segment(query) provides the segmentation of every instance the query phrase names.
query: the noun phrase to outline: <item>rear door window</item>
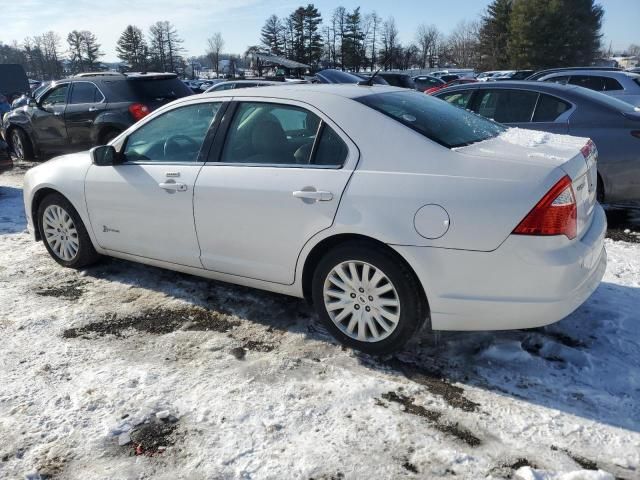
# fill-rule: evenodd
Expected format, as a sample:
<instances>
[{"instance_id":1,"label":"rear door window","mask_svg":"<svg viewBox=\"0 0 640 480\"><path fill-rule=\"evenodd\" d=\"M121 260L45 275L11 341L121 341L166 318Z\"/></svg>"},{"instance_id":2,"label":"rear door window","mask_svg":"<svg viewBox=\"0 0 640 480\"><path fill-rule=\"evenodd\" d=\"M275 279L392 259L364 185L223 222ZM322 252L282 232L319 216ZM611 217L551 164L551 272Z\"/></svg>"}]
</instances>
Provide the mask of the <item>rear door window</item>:
<instances>
[{"instance_id":1,"label":"rear door window","mask_svg":"<svg viewBox=\"0 0 640 480\"><path fill-rule=\"evenodd\" d=\"M229 128L221 159L223 163L259 164L272 165L290 165L309 164L311 155L320 125L320 117L305 109L291 105L256 102L243 102L240 103Z\"/></svg>"},{"instance_id":2,"label":"rear door window","mask_svg":"<svg viewBox=\"0 0 640 480\"><path fill-rule=\"evenodd\" d=\"M538 96L537 92L522 91L516 90L491 89L482 91L478 94L478 99L474 102L476 106L474 110L479 114L500 123L524 123L531 122Z\"/></svg>"},{"instance_id":3,"label":"rear door window","mask_svg":"<svg viewBox=\"0 0 640 480\"><path fill-rule=\"evenodd\" d=\"M554 122L558 117L571 108L569 103L552 96L544 94L540 94L540 96L533 119L534 122Z\"/></svg>"},{"instance_id":4,"label":"rear door window","mask_svg":"<svg viewBox=\"0 0 640 480\"><path fill-rule=\"evenodd\" d=\"M77 104L98 103L100 102L105 98L94 84L90 82L74 82L71 93L70 104Z\"/></svg>"},{"instance_id":5,"label":"rear door window","mask_svg":"<svg viewBox=\"0 0 640 480\"><path fill-rule=\"evenodd\" d=\"M580 86L592 90L597 91L601 91L605 90L604 85L603 77L592 76L586 75L572 75L569 80L569 84Z\"/></svg>"}]
</instances>

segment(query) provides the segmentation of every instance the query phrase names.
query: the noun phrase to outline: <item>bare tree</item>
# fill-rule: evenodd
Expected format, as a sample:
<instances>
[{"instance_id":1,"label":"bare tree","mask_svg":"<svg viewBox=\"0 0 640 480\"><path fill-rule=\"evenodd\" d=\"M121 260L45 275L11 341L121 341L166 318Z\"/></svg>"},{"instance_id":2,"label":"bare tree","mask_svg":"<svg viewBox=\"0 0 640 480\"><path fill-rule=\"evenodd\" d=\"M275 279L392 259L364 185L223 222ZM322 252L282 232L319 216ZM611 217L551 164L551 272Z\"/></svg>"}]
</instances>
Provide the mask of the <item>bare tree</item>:
<instances>
[{"instance_id":1,"label":"bare tree","mask_svg":"<svg viewBox=\"0 0 640 480\"><path fill-rule=\"evenodd\" d=\"M220 55L224 46L224 41L222 36L220 32L216 32L214 35L207 40L207 55L211 61L215 69L216 73L216 77L219 77L219 67Z\"/></svg>"},{"instance_id":2,"label":"bare tree","mask_svg":"<svg viewBox=\"0 0 640 480\"><path fill-rule=\"evenodd\" d=\"M378 44L380 40L379 36L380 27L382 20L374 10L369 16L369 21L371 28L371 35L369 44L370 46L370 53L371 69L372 73L375 70L377 62L377 50Z\"/></svg>"},{"instance_id":3,"label":"bare tree","mask_svg":"<svg viewBox=\"0 0 640 480\"><path fill-rule=\"evenodd\" d=\"M428 26L422 23L418 28L416 35L416 40L420 62L420 68L433 67L433 60L436 54L436 50L441 34L435 25Z\"/></svg>"},{"instance_id":4,"label":"bare tree","mask_svg":"<svg viewBox=\"0 0 640 480\"><path fill-rule=\"evenodd\" d=\"M447 46L447 55L450 62L460 67L473 67L477 66L480 60L479 56L480 34L480 23L476 21L472 22L462 21L456 27L448 39Z\"/></svg>"},{"instance_id":5,"label":"bare tree","mask_svg":"<svg viewBox=\"0 0 640 480\"><path fill-rule=\"evenodd\" d=\"M394 17L390 17L384 22L381 37L384 61L384 66L385 70L393 68L400 63L399 54L399 34Z\"/></svg>"}]
</instances>

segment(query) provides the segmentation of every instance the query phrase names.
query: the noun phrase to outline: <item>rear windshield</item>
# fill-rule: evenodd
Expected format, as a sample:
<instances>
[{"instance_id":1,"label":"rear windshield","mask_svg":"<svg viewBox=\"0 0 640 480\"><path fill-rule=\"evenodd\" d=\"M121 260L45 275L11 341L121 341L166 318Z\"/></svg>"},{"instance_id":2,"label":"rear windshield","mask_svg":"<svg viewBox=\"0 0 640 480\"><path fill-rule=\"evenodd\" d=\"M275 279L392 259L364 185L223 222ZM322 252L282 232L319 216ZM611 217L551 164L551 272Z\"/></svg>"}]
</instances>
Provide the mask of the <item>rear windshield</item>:
<instances>
[{"instance_id":1,"label":"rear windshield","mask_svg":"<svg viewBox=\"0 0 640 480\"><path fill-rule=\"evenodd\" d=\"M186 96L191 95L192 91L177 78L163 79L134 79L127 81L138 98L143 101L165 101L172 100Z\"/></svg>"},{"instance_id":2,"label":"rear windshield","mask_svg":"<svg viewBox=\"0 0 640 480\"><path fill-rule=\"evenodd\" d=\"M430 96L423 93L407 91L408 92L394 92L370 95L357 98L355 100L378 111L412 129L432 140L448 148L453 148L465 146L497 136L507 129L499 124L449 104L445 101Z\"/></svg>"},{"instance_id":3,"label":"rear windshield","mask_svg":"<svg viewBox=\"0 0 640 480\"><path fill-rule=\"evenodd\" d=\"M606 94L582 87L576 87L581 94L602 105L604 105L615 110L619 112L632 112L636 111L635 107L631 104L627 103L612 96Z\"/></svg>"}]
</instances>

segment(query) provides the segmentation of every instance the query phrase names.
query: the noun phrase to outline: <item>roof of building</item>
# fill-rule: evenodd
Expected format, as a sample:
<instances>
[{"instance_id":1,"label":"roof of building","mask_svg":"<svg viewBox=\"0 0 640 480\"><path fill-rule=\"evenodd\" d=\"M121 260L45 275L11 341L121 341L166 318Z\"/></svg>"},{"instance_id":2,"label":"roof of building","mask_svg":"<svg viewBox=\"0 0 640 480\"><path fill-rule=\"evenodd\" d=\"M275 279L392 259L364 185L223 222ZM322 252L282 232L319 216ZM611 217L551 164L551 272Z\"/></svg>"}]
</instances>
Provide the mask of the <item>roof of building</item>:
<instances>
[{"instance_id":1,"label":"roof of building","mask_svg":"<svg viewBox=\"0 0 640 480\"><path fill-rule=\"evenodd\" d=\"M292 69L303 68L310 68L310 66L302 63L279 56L267 53L253 53L250 55L265 62L271 63L288 68L294 68Z\"/></svg>"}]
</instances>

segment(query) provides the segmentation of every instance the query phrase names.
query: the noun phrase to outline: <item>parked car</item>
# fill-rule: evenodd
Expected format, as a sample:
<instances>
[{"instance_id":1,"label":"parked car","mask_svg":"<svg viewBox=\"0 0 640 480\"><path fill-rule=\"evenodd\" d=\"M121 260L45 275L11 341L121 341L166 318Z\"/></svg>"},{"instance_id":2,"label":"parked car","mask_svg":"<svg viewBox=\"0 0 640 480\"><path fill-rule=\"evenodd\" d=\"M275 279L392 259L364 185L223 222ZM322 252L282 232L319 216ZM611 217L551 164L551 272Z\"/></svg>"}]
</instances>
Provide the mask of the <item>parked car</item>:
<instances>
[{"instance_id":1,"label":"parked car","mask_svg":"<svg viewBox=\"0 0 640 480\"><path fill-rule=\"evenodd\" d=\"M110 144L48 162L28 171L23 184L28 228L61 266L80 268L94 262L102 254L304 298L312 302L328 330L346 344L370 353L387 353L398 349L424 325L435 330L477 330L537 327L560 320L580 305L597 288L606 267L604 244L607 220L595 194L597 152L588 139L562 136L534 144L528 136L515 135L500 125L419 92L382 86L320 85L253 88L234 93L224 91L177 100L148 116Z\"/></svg>"},{"instance_id":2,"label":"parked car","mask_svg":"<svg viewBox=\"0 0 640 480\"><path fill-rule=\"evenodd\" d=\"M640 106L640 75L622 71L607 71L585 70L583 71L567 71L560 73L553 73L539 78L538 81L575 85L604 93L636 106Z\"/></svg>"},{"instance_id":3,"label":"parked car","mask_svg":"<svg viewBox=\"0 0 640 480\"><path fill-rule=\"evenodd\" d=\"M379 75L375 75L373 78L373 84L378 85L390 85ZM356 72L351 72L356 76L360 78L360 79L364 81L368 81L372 78L372 74L367 74Z\"/></svg>"},{"instance_id":4,"label":"parked car","mask_svg":"<svg viewBox=\"0 0 640 480\"><path fill-rule=\"evenodd\" d=\"M447 83L458 79L461 78L460 75L456 74L445 74L438 77L442 80Z\"/></svg>"},{"instance_id":5,"label":"parked car","mask_svg":"<svg viewBox=\"0 0 640 480\"><path fill-rule=\"evenodd\" d=\"M130 74L106 75L97 74L80 76L52 83L40 96L30 100L27 106L12 111L5 117L1 132L19 159L30 160L43 155L84 150L94 145L106 143L157 108L175 99L190 95L191 91L174 74L162 73L128 73Z\"/></svg>"},{"instance_id":6,"label":"parked car","mask_svg":"<svg viewBox=\"0 0 640 480\"><path fill-rule=\"evenodd\" d=\"M244 88L263 87L271 85L284 85L284 83L280 82L261 80L235 80L231 81L227 81L218 83L214 85L207 89L205 93L209 93L224 90L237 89Z\"/></svg>"},{"instance_id":7,"label":"parked car","mask_svg":"<svg viewBox=\"0 0 640 480\"><path fill-rule=\"evenodd\" d=\"M599 175L597 187L600 201L614 203L640 199L640 112L632 106L616 99L584 88L543 82L518 81L514 82L494 82L455 86L436 92L435 96L459 107L467 109L508 126L591 138L597 147L599 155L598 169Z\"/></svg>"},{"instance_id":8,"label":"parked car","mask_svg":"<svg viewBox=\"0 0 640 480\"><path fill-rule=\"evenodd\" d=\"M359 84L363 79L351 73L335 69L326 69L316 73L311 81L315 83L332 84Z\"/></svg>"},{"instance_id":9,"label":"parked car","mask_svg":"<svg viewBox=\"0 0 640 480\"><path fill-rule=\"evenodd\" d=\"M442 85L437 86L427 89L424 93L431 95L440 90L451 86L468 84L471 83L477 83L478 80L471 78L460 78L448 82Z\"/></svg>"},{"instance_id":10,"label":"parked car","mask_svg":"<svg viewBox=\"0 0 640 480\"><path fill-rule=\"evenodd\" d=\"M640 67L636 67L632 68L625 71L632 73L636 73L640 74Z\"/></svg>"},{"instance_id":11,"label":"parked car","mask_svg":"<svg viewBox=\"0 0 640 480\"><path fill-rule=\"evenodd\" d=\"M392 86L411 89L416 90L416 85L412 77L405 73L389 72L381 71L377 74L384 79L388 84Z\"/></svg>"},{"instance_id":12,"label":"parked car","mask_svg":"<svg viewBox=\"0 0 640 480\"><path fill-rule=\"evenodd\" d=\"M483 72L477 75L476 78L479 82L485 82L497 75L504 73L504 71L486 71L488 72Z\"/></svg>"},{"instance_id":13,"label":"parked car","mask_svg":"<svg viewBox=\"0 0 640 480\"><path fill-rule=\"evenodd\" d=\"M436 77L428 75L422 75L413 77L414 82L418 91L425 91L433 87L442 86L446 84L446 82Z\"/></svg>"},{"instance_id":14,"label":"parked car","mask_svg":"<svg viewBox=\"0 0 640 480\"><path fill-rule=\"evenodd\" d=\"M492 81L496 81L517 80L524 80L535 72L532 70L515 70L509 71L504 73L493 76L488 80Z\"/></svg>"},{"instance_id":15,"label":"parked car","mask_svg":"<svg viewBox=\"0 0 640 480\"><path fill-rule=\"evenodd\" d=\"M531 81L536 81L543 77L552 73L560 73L568 71L594 70L601 71L623 71L617 67L564 67L560 68L556 68L541 70L536 72L530 76L525 79Z\"/></svg>"},{"instance_id":16,"label":"parked car","mask_svg":"<svg viewBox=\"0 0 640 480\"><path fill-rule=\"evenodd\" d=\"M4 95L7 99L10 105L14 99L30 92L29 81L23 67L18 64L0 64L0 94Z\"/></svg>"}]
</instances>

